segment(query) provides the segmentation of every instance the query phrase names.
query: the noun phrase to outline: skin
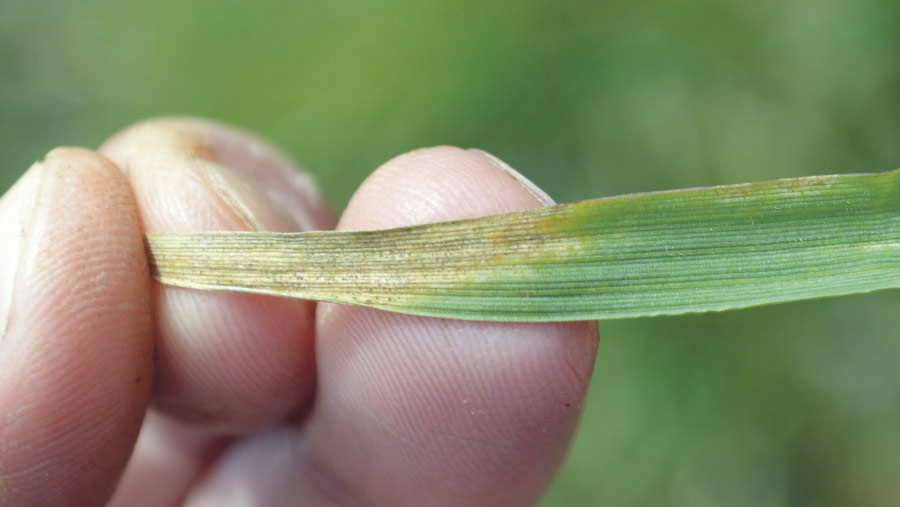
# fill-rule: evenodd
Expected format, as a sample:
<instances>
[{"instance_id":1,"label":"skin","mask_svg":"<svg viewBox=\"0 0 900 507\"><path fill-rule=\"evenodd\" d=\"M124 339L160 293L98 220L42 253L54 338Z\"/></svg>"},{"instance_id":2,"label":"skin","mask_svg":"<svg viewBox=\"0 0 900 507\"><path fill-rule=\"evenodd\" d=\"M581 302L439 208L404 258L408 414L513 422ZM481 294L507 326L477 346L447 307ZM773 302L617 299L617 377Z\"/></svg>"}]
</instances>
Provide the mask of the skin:
<instances>
[{"instance_id":1,"label":"skin","mask_svg":"<svg viewBox=\"0 0 900 507\"><path fill-rule=\"evenodd\" d=\"M361 185L339 220L328 210L313 183L276 150L250 134L210 122L177 118L146 121L118 133L97 151L58 149L34 167L0 200L0 243L3 247L0 272L0 505L363 505L527 505L535 502L553 477L572 438L593 367L597 337L594 323L506 324L419 318L360 308L251 295L205 292L161 286L148 280L142 233L212 230L372 229L511 211L548 204L544 193L485 153L442 147L418 150L388 161Z\"/></svg>"}]
</instances>

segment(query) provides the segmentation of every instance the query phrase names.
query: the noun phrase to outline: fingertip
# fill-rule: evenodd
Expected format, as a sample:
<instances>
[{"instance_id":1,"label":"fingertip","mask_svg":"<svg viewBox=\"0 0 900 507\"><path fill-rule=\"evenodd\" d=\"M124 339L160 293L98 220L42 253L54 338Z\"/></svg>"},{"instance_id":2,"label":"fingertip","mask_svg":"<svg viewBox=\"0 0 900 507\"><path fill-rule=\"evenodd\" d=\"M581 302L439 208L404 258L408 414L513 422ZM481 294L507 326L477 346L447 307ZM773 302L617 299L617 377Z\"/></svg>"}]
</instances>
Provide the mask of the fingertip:
<instances>
[{"instance_id":1,"label":"fingertip","mask_svg":"<svg viewBox=\"0 0 900 507\"><path fill-rule=\"evenodd\" d=\"M524 188L518 179L496 165L479 153L450 146L439 146L420 149L401 155L387 162L366 179L351 199L339 222L338 229L366 229L383 228L454 219L459 219L531 208L545 204L534 197L533 192Z\"/></svg>"},{"instance_id":2,"label":"fingertip","mask_svg":"<svg viewBox=\"0 0 900 507\"><path fill-rule=\"evenodd\" d=\"M294 227L303 230L325 230L334 228L336 218L328 206L314 177L295 164L286 154L266 140L250 132L225 124L201 118L172 116L147 119L121 130L102 144L99 151L116 161L129 173L134 164L146 165L146 158L160 158L160 150L172 152L192 160L208 161L234 170L239 177L247 179L281 210L295 222ZM270 229L278 225L269 222L266 227Z\"/></svg>"},{"instance_id":3,"label":"fingertip","mask_svg":"<svg viewBox=\"0 0 900 507\"><path fill-rule=\"evenodd\" d=\"M6 333L0 345L0 503L21 505L56 504L76 498L87 503L102 503L109 495L128 458L149 400L153 355L152 326L147 268L140 225L130 187L122 174L108 159L86 149L60 148L49 153L26 178L36 178L27 187L28 196L18 196L27 205L19 207L18 258L12 280Z\"/></svg>"},{"instance_id":4,"label":"fingertip","mask_svg":"<svg viewBox=\"0 0 900 507\"><path fill-rule=\"evenodd\" d=\"M302 405L311 392L314 381L312 302L257 295L206 292L154 285L157 319L158 363L155 402L170 415L211 431L236 434L278 421ZM310 177L297 169L282 153L258 137L218 123L192 118L160 118L139 123L112 137L101 149L125 169L134 187L145 229L149 232L180 232L238 230L299 231L333 227L335 221Z\"/></svg>"},{"instance_id":5,"label":"fingertip","mask_svg":"<svg viewBox=\"0 0 900 507\"><path fill-rule=\"evenodd\" d=\"M413 317L354 307L319 304L317 327L318 340L319 394L309 425L310 443L329 468L378 503L413 504L423 501L418 492L425 491L464 504L510 504L532 502L550 480L563 457L574 430L593 367L597 343L596 323L556 323L542 324L490 323ZM339 222L338 229L373 229L515 211L547 204L525 180L482 153L438 146L412 152L389 161L368 178L353 197ZM365 466L373 461L383 464L378 470L365 472Z\"/></svg>"}]
</instances>

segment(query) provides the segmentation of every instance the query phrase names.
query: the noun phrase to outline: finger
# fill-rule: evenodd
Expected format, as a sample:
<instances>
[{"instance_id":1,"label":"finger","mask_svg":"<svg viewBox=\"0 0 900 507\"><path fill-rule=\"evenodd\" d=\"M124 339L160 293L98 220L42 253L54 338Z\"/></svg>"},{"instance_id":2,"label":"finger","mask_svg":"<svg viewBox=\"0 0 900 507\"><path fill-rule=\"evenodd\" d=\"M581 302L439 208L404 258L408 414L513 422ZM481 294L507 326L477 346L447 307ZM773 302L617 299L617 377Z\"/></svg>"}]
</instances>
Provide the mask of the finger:
<instances>
[{"instance_id":1,"label":"finger","mask_svg":"<svg viewBox=\"0 0 900 507\"><path fill-rule=\"evenodd\" d=\"M309 302L256 295L205 292L154 285L158 356L154 398L163 411L215 432L239 433L279 420L302 404L311 392L314 376L313 351L313 305ZM186 119L164 119L141 123L113 137L100 149L124 169L134 188L143 224L147 232L166 232L220 230L261 230L292 231L332 227L333 219L308 177L301 174L275 149L251 135L213 123Z\"/></svg>"},{"instance_id":2,"label":"finger","mask_svg":"<svg viewBox=\"0 0 900 507\"><path fill-rule=\"evenodd\" d=\"M204 478L192 489L182 505L186 507L214 507L256 505L271 507L304 505L315 506L357 506L370 505L358 498L333 476L318 468L316 463L308 458L308 446L298 427L280 425L253 435L228 448L224 455Z\"/></svg>"},{"instance_id":3,"label":"finger","mask_svg":"<svg viewBox=\"0 0 900 507\"><path fill-rule=\"evenodd\" d=\"M279 428L230 450L192 494L190 505L234 505L233 498L269 505L328 501L351 505L354 497L376 505L511 505L532 503L554 475L571 438L592 369L596 347L595 323L507 324L420 318L340 305L319 304L317 320L318 385L315 406L303 430ZM449 148L420 150L388 162L364 183L341 218L340 229L377 228L511 211L548 204L545 194L491 156ZM264 474L254 474L266 456L271 461Z\"/></svg>"},{"instance_id":4,"label":"finger","mask_svg":"<svg viewBox=\"0 0 900 507\"><path fill-rule=\"evenodd\" d=\"M109 497L131 451L150 396L153 352L149 281L141 231L134 199L126 179L110 161L87 150L57 149L29 170L0 202L0 235L3 246L0 267L0 505L101 505Z\"/></svg>"},{"instance_id":5,"label":"finger","mask_svg":"<svg viewBox=\"0 0 900 507\"><path fill-rule=\"evenodd\" d=\"M149 410L142 426L133 454L107 507L161 507L182 505L191 486L206 470L228 443L228 439L212 436L206 432L186 424L168 418L154 410Z\"/></svg>"},{"instance_id":6,"label":"finger","mask_svg":"<svg viewBox=\"0 0 900 507\"><path fill-rule=\"evenodd\" d=\"M378 504L419 505L439 498L448 503L502 505L533 501L551 478L568 445L591 373L596 347L596 325L583 323L507 324L420 318L337 305L322 305L318 313L320 401L307 427L312 452L353 488ZM542 205L533 186L484 155L448 148L418 151L390 162L363 185L340 220L340 229L385 227L513 211Z\"/></svg>"}]
</instances>

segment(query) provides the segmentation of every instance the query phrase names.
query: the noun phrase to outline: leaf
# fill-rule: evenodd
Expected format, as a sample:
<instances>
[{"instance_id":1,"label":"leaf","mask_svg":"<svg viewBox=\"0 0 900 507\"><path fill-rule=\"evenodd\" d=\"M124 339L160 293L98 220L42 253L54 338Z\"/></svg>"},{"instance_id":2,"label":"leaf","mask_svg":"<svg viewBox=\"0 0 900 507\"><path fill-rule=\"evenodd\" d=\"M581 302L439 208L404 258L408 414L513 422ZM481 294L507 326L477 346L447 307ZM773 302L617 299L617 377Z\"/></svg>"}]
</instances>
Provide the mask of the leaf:
<instances>
[{"instance_id":1,"label":"leaf","mask_svg":"<svg viewBox=\"0 0 900 507\"><path fill-rule=\"evenodd\" d=\"M161 283L198 289L241 291L360 305L402 313L473 320L518 321L558 321L619 318L724 310L781 302L865 292L900 286L900 170L887 173L807 177L756 183L627 195L479 218L373 231L347 232L322 231L302 233L222 232L147 235L151 274Z\"/></svg>"}]
</instances>

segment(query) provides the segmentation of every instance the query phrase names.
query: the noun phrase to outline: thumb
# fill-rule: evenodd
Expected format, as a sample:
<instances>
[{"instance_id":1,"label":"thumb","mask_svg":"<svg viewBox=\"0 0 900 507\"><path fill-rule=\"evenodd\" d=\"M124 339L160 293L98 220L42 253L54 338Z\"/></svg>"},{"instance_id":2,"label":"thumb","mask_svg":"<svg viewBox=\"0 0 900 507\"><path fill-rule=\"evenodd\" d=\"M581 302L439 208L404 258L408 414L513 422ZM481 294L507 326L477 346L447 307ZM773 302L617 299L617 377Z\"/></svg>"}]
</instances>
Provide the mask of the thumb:
<instances>
[{"instance_id":1,"label":"thumb","mask_svg":"<svg viewBox=\"0 0 900 507\"><path fill-rule=\"evenodd\" d=\"M140 226L132 193L124 176L111 162L93 152L76 149L57 149L36 165L0 200L0 338L0 505L100 505L108 499L131 451L148 402L153 359L152 326L147 269Z\"/></svg>"}]
</instances>

